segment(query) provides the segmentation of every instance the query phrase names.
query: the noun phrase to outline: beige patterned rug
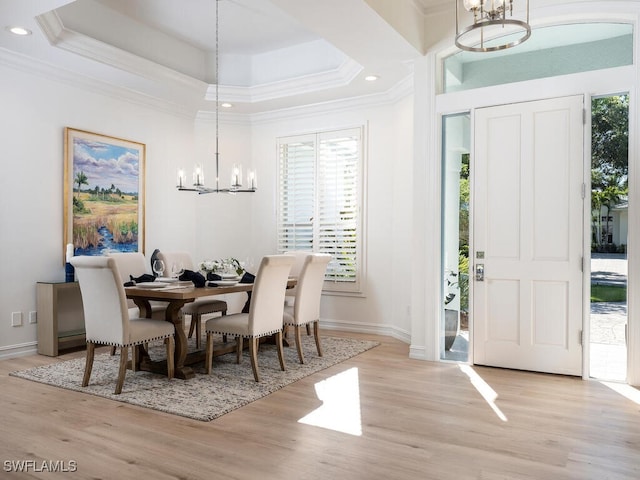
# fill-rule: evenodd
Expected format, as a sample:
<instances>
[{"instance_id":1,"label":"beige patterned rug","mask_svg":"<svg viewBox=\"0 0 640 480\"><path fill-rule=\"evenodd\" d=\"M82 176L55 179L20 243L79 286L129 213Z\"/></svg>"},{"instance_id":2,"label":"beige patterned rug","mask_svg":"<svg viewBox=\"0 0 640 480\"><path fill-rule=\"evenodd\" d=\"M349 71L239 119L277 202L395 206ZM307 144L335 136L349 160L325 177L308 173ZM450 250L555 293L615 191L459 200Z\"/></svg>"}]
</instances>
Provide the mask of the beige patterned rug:
<instances>
[{"instance_id":1,"label":"beige patterned rug","mask_svg":"<svg viewBox=\"0 0 640 480\"><path fill-rule=\"evenodd\" d=\"M256 400L300 379L357 355L378 345L376 342L334 337L322 337L323 357L318 357L312 336L303 335L303 350L306 363L301 365L298 361L295 346L285 348L286 371L280 371L275 345L261 345L258 360L261 377L260 383L254 381L248 354L245 350L243 361L239 365L235 363L235 354L228 354L215 358L213 373L206 376L201 364L195 365L196 377L185 381L178 379L169 380L164 376L147 372L127 372L123 390L119 396L113 394L117 377L119 356L111 356L107 353L96 355L89 386L84 389L81 385L85 362L84 357L21 371L10 372L10 375L34 381L182 416L202 421L209 421ZM152 359L162 357L165 347L159 343L150 347L149 352Z\"/></svg>"}]
</instances>

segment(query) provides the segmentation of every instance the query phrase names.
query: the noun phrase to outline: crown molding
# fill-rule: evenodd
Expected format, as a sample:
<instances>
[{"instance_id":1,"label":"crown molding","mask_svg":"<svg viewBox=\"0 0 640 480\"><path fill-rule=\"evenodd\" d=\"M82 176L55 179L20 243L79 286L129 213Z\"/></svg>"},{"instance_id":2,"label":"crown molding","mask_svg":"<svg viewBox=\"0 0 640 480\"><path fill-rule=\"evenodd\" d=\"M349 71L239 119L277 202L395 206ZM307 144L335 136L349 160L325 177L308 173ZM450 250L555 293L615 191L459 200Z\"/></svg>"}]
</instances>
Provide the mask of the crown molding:
<instances>
[{"instance_id":1,"label":"crown molding","mask_svg":"<svg viewBox=\"0 0 640 480\"><path fill-rule=\"evenodd\" d=\"M215 101L215 84L209 84L116 47L66 28L56 11L49 11L37 17L37 22L51 45L57 48L85 57L126 72L146 78L170 87L182 89L186 93L201 92L206 101ZM338 68L319 73L305 75L290 79L247 87L239 86L219 86L220 98L226 101L241 103L254 103L294 96L345 86L355 79L362 72L363 67L352 59L346 59Z\"/></svg>"},{"instance_id":2,"label":"crown molding","mask_svg":"<svg viewBox=\"0 0 640 480\"><path fill-rule=\"evenodd\" d=\"M244 87L219 85L219 100L240 103L254 103L272 100L345 86L354 80L364 68L352 59L348 59L336 69L324 72L301 76L296 78L254 86ZM204 100L215 102L215 84L209 84Z\"/></svg>"},{"instance_id":3,"label":"crown molding","mask_svg":"<svg viewBox=\"0 0 640 480\"><path fill-rule=\"evenodd\" d=\"M352 111L356 109L368 108L393 104L406 97L414 93L414 75L410 74L395 85L390 89L384 92L341 99L331 101L293 107L265 112L250 114L251 124L260 124L289 119L294 118L300 118L330 113L338 113L346 111Z\"/></svg>"},{"instance_id":4,"label":"crown molding","mask_svg":"<svg viewBox=\"0 0 640 480\"><path fill-rule=\"evenodd\" d=\"M0 65L18 70L44 78L48 80L55 81L114 99L140 105L158 111L189 119L193 119L196 113L194 108L171 102L122 87L111 84L107 82L66 70L62 68L4 48L0 47Z\"/></svg>"},{"instance_id":5,"label":"crown molding","mask_svg":"<svg viewBox=\"0 0 640 480\"><path fill-rule=\"evenodd\" d=\"M133 74L177 88L182 88L188 91L206 91L207 84L204 82L128 52L121 49L66 28L55 10L39 15L36 19L47 39L52 46L71 52Z\"/></svg>"}]
</instances>

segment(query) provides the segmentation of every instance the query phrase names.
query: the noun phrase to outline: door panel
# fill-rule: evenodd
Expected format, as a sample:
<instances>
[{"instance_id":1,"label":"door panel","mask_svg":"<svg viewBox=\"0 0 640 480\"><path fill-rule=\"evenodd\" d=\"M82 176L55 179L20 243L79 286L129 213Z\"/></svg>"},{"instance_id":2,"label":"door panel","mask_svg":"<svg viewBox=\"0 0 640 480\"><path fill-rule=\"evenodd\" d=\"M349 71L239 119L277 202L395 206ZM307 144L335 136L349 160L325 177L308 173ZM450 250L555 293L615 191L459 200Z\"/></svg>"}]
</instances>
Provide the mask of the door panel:
<instances>
[{"instance_id":1,"label":"door panel","mask_svg":"<svg viewBox=\"0 0 640 480\"><path fill-rule=\"evenodd\" d=\"M582 96L576 96L479 109L475 113L474 241L475 263L484 266L484 281L474 281L474 363L501 367L579 375L582 369L582 351L580 336L582 326L583 184L583 153Z\"/></svg>"}]
</instances>

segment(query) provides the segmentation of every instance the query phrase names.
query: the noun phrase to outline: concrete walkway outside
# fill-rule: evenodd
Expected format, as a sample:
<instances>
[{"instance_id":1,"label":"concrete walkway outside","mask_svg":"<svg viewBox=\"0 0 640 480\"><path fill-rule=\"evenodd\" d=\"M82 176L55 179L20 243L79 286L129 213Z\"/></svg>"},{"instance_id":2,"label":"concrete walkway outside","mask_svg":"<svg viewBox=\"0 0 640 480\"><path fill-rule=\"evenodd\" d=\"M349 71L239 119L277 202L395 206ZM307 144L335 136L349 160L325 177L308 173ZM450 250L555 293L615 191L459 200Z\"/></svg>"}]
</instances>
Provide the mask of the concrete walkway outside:
<instances>
[{"instance_id":1,"label":"concrete walkway outside","mask_svg":"<svg viewBox=\"0 0 640 480\"><path fill-rule=\"evenodd\" d=\"M591 303L590 332L590 377L608 380L626 381L626 337L627 307L626 302L598 302ZM591 260L591 284L625 286L627 279L627 263L625 254L601 254L593 253Z\"/></svg>"}]
</instances>

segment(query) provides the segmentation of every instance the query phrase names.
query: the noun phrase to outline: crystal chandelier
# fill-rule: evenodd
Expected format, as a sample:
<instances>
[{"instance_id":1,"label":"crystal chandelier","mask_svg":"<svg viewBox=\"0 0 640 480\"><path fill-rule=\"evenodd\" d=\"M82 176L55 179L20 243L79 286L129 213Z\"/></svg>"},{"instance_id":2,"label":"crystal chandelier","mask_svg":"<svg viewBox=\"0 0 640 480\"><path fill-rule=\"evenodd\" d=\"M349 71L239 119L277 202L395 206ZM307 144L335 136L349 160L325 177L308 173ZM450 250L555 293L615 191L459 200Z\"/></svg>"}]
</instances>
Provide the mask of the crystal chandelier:
<instances>
[{"instance_id":1,"label":"crystal chandelier","mask_svg":"<svg viewBox=\"0 0 640 480\"><path fill-rule=\"evenodd\" d=\"M525 0L526 9L522 19L513 18L513 6L514 0L456 0L456 35L455 44L460 49L473 52L488 52L506 49L521 44L531 36L531 28L529 24L529 0ZM465 10L473 14L473 23L465 28L460 29L460 21L461 1Z\"/></svg>"},{"instance_id":2,"label":"crystal chandelier","mask_svg":"<svg viewBox=\"0 0 640 480\"><path fill-rule=\"evenodd\" d=\"M194 168L193 175L192 186L188 186L184 169L179 169L177 175L177 184L176 186L179 191L194 191L200 194L217 193L252 193L256 191L257 187L257 178L255 170L250 169L247 173L247 186L243 188L242 181L243 181L242 166L239 164L234 164L232 170L230 186L227 188L220 188L219 167L219 0L215 0L216 25L215 26L215 137L215 187L207 187L204 183L204 172L201 164L196 164Z\"/></svg>"}]
</instances>

